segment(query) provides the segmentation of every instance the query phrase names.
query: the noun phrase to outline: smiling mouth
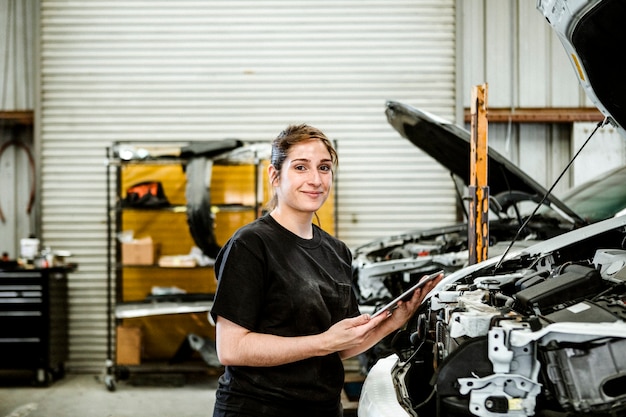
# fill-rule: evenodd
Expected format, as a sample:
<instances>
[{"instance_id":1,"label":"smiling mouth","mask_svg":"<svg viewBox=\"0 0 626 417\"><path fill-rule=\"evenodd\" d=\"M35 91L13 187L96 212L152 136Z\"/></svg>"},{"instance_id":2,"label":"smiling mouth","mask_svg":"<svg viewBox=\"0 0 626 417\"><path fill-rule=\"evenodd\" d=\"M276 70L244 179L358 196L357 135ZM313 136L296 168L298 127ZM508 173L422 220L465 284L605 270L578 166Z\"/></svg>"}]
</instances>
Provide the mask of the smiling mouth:
<instances>
[{"instance_id":1,"label":"smiling mouth","mask_svg":"<svg viewBox=\"0 0 626 417\"><path fill-rule=\"evenodd\" d=\"M319 196L324 194L323 192L319 191L303 191L304 194L314 196Z\"/></svg>"}]
</instances>

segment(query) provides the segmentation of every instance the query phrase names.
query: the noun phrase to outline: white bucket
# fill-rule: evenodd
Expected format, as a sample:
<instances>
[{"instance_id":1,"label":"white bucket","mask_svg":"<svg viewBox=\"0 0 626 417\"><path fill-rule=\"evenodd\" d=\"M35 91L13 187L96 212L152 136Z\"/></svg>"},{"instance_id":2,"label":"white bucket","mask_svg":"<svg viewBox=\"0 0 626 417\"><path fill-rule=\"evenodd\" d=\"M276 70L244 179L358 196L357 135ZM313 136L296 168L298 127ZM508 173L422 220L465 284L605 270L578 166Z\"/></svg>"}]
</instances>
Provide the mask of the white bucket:
<instances>
[{"instance_id":1,"label":"white bucket","mask_svg":"<svg viewBox=\"0 0 626 417\"><path fill-rule=\"evenodd\" d=\"M33 238L26 238L20 240L20 252L21 258L28 260L32 260L36 257L39 252L39 247L40 243L39 239Z\"/></svg>"}]
</instances>

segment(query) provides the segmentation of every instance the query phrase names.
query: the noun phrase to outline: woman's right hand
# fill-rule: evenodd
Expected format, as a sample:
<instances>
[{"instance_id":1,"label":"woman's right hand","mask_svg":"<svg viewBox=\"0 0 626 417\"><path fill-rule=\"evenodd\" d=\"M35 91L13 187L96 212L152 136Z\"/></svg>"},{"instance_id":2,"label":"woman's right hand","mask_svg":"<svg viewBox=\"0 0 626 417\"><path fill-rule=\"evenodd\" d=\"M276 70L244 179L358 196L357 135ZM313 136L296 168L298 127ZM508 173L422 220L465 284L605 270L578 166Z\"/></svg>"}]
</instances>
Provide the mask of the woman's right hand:
<instances>
[{"instance_id":1,"label":"woman's right hand","mask_svg":"<svg viewBox=\"0 0 626 417\"><path fill-rule=\"evenodd\" d=\"M321 335L324 337L326 349L328 353L348 351L359 348L370 341L375 333L380 324L386 320L386 315L382 315L372 318L367 314L361 314L360 316L345 319L338 322Z\"/></svg>"}]
</instances>

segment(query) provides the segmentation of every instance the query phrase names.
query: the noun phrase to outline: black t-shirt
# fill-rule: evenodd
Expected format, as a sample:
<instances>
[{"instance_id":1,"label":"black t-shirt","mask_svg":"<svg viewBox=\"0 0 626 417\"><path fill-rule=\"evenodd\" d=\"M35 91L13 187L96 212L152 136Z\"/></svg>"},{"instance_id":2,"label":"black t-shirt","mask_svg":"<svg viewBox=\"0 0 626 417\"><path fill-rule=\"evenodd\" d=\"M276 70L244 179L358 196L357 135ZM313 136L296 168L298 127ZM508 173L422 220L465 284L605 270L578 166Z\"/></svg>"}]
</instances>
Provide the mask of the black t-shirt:
<instances>
[{"instance_id":1,"label":"black t-shirt","mask_svg":"<svg viewBox=\"0 0 626 417\"><path fill-rule=\"evenodd\" d=\"M340 320L359 315L358 304L351 285L351 253L345 244L314 225L312 240L303 239L279 225L269 214L239 229L221 250L215 264L218 286L211 314L214 319L219 315L253 332L287 336L301 336L321 333ZM323 357L316 357L276 367L227 366L220 380L216 398L216 409L247 412L252 415L278 416L311 415L327 416L340 415L340 395L344 382L343 364L337 352Z\"/></svg>"}]
</instances>

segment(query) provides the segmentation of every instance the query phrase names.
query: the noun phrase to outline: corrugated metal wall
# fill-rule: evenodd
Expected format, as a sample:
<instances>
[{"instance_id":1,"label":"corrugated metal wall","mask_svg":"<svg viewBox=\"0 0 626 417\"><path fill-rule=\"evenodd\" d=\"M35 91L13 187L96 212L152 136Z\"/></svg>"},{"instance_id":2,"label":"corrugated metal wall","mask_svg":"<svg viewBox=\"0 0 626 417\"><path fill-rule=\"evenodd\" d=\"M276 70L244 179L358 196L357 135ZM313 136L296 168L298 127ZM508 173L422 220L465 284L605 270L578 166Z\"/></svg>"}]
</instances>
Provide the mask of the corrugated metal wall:
<instances>
[{"instance_id":1,"label":"corrugated metal wall","mask_svg":"<svg viewBox=\"0 0 626 417\"><path fill-rule=\"evenodd\" d=\"M470 104L469 86L488 82L488 108L561 107L585 105L583 92L558 40L536 8L535 2L520 0L503 1L493 0L472 0L463 2L462 20L464 37L463 72L462 76L464 93L459 97L467 108ZM570 155L571 124L537 124L489 123L489 144L528 173L532 173L535 179L548 188L568 163ZM567 174L555 189L555 194L568 189L572 184Z\"/></svg>"},{"instance_id":2,"label":"corrugated metal wall","mask_svg":"<svg viewBox=\"0 0 626 417\"><path fill-rule=\"evenodd\" d=\"M385 100L398 100L460 122L473 85L489 82L489 107L589 106L560 45L531 1L469 0L264 1L112 1L66 2L39 0L40 49L41 93L36 95L36 130L42 177L42 239L53 248L71 250L80 269L70 276L71 336L70 370L95 369L106 359L105 280L106 268L105 147L115 140L169 141L216 140L231 137L256 141L272 139L288 122L307 122L320 127L337 140L340 156L338 179L338 235L352 246L386 234L408 229L446 224L454 219L453 195L447 173L393 132L383 114ZM547 184L558 174L588 128L564 126L490 124L490 144ZM28 169L23 160L17 159L18 173ZM26 8L27 19L37 13ZM0 0L1 8L12 0Z\"/></svg>"},{"instance_id":3,"label":"corrugated metal wall","mask_svg":"<svg viewBox=\"0 0 626 417\"><path fill-rule=\"evenodd\" d=\"M529 123L519 124L489 123L489 145L533 177L548 190L570 160L571 124L551 124ZM564 176L555 187L553 191L556 196L572 187L571 174Z\"/></svg>"},{"instance_id":4,"label":"corrugated metal wall","mask_svg":"<svg viewBox=\"0 0 626 417\"><path fill-rule=\"evenodd\" d=\"M32 127L17 120L0 120L0 214L0 252L6 252L12 260L19 255L19 240L36 232L36 220L38 216L38 208L31 196L37 183L34 163L37 157L34 147ZM13 112L34 109L35 69L35 21L37 2L11 0L0 0L0 112Z\"/></svg>"},{"instance_id":5,"label":"corrugated metal wall","mask_svg":"<svg viewBox=\"0 0 626 417\"><path fill-rule=\"evenodd\" d=\"M462 81L464 90L459 92L459 98L463 100L464 107L470 107L470 86L485 82L489 83L488 106L502 108L593 107L580 86L562 45L553 33L541 14L536 9L536 2L524 0L470 0L462 2L461 17L463 40L463 62Z\"/></svg>"},{"instance_id":6,"label":"corrugated metal wall","mask_svg":"<svg viewBox=\"0 0 626 417\"><path fill-rule=\"evenodd\" d=\"M287 123L304 122L319 126L337 141L340 154L338 181L338 236L351 245L405 229L446 224L454 219L454 197L447 173L397 135L384 119L384 104L387 99L400 100L452 119L455 109L455 1L374 0L362 1L119 1L64 2L41 0L41 105L37 120L42 152L42 237L47 245L71 251L80 268L70 278L70 370L104 367L106 326L105 281L106 264L105 147L114 141L180 141L234 138L256 141L272 139Z\"/></svg>"},{"instance_id":7,"label":"corrugated metal wall","mask_svg":"<svg viewBox=\"0 0 626 417\"><path fill-rule=\"evenodd\" d=\"M488 83L488 108L505 108L594 107L580 85L570 62L562 45L542 16L536 9L536 2L524 0L463 0L459 9L462 38L462 67L459 97L466 109L470 104L470 88L477 84ZM536 179L547 188L556 180L592 130L587 123L579 123L573 128L571 124L557 123L550 125L532 123L524 124L511 124L489 123L489 143L527 172L532 172ZM594 151L586 149L559 183L554 190L558 194L607 170L626 163L626 142L611 126L606 126L597 133L601 137L592 139Z\"/></svg>"},{"instance_id":8,"label":"corrugated metal wall","mask_svg":"<svg viewBox=\"0 0 626 417\"><path fill-rule=\"evenodd\" d=\"M0 0L0 72L1 76L0 89L0 110L6 111L23 110L30 110L34 109L35 69L35 21L37 2L33 1L5 0Z\"/></svg>"},{"instance_id":9,"label":"corrugated metal wall","mask_svg":"<svg viewBox=\"0 0 626 417\"><path fill-rule=\"evenodd\" d=\"M36 169L36 157L34 152L32 128L15 124L0 128L0 207L1 211L0 222L0 252L7 253L10 259L14 259L20 255L20 240L36 233L36 219L38 215L38 207L36 199L37 178Z\"/></svg>"}]
</instances>

